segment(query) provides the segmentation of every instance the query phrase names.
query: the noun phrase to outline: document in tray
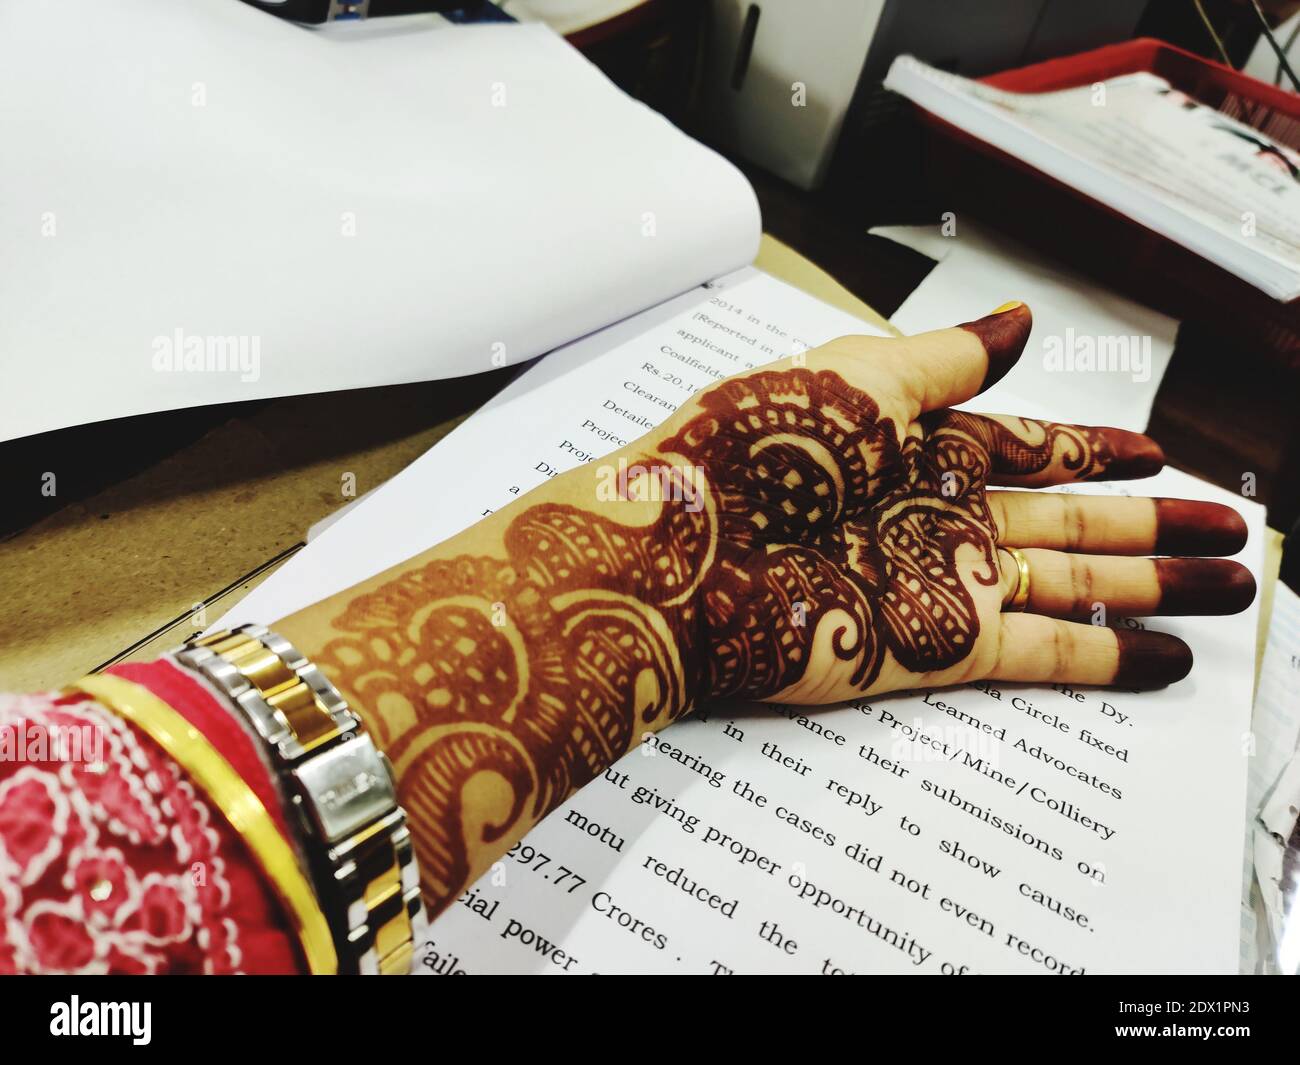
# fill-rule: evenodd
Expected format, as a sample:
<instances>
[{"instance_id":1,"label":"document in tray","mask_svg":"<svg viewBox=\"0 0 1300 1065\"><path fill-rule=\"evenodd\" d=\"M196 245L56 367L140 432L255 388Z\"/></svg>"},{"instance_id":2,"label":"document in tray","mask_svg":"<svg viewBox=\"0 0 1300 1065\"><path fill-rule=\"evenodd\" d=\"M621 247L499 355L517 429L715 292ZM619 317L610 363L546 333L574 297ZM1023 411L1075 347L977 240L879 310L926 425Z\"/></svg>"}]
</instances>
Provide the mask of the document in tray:
<instances>
[{"instance_id":1,"label":"document in tray","mask_svg":"<svg viewBox=\"0 0 1300 1065\"><path fill-rule=\"evenodd\" d=\"M1163 620L1159 627L1186 637L1202 664L1187 681L1155 694L995 685L892 695L817 710L767 705L710 707L650 738L556 811L434 923L420 966L429 972L968 972L1235 971L1255 619L1253 611L1232 618ZM321 535L246 599L224 623L280 617L415 554L561 471L636 438L708 382L847 332L867 332L860 322L754 270L745 270L557 351L521 376L490 405ZM1241 500L1169 470L1147 483L1077 489ZM1246 505L1253 540L1242 560L1258 571L1261 510Z\"/></svg>"},{"instance_id":2,"label":"document in tray","mask_svg":"<svg viewBox=\"0 0 1300 1065\"><path fill-rule=\"evenodd\" d=\"M908 55L895 58L884 84L929 112L1161 234L1284 302L1300 296L1300 153L1255 128L1173 89L1167 81L1147 72L1131 73L1091 85L1040 93L1007 92L929 66Z\"/></svg>"}]
</instances>

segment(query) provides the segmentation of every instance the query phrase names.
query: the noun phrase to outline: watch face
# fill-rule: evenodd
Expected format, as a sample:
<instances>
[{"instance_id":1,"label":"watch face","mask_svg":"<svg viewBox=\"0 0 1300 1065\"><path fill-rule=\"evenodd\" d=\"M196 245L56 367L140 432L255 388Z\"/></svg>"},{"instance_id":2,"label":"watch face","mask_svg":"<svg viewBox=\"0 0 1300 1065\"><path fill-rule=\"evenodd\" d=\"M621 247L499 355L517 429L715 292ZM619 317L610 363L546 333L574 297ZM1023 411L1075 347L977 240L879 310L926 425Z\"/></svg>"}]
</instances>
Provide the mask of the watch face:
<instances>
[{"instance_id":1,"label":"watch face","mask_svg":"<svg viewBox=\"0 0 1300 1065\"><path fill-rule=\"evenodd\" d=\"M397 802L391 778L369 736L359 735L312 758L292 771L302 786L306 802L322 835L331 844L340 841L394 808Z\"/></svg>"}]
</instances>

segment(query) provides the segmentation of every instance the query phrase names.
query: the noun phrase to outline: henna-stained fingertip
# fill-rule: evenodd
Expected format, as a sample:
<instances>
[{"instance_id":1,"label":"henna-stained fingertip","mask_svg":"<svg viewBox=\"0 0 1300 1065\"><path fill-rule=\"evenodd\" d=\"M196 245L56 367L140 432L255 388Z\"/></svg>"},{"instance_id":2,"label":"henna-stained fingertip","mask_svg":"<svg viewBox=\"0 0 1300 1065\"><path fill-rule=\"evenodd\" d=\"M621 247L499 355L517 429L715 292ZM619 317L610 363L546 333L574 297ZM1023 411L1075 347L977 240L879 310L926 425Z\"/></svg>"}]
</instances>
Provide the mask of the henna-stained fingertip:
<instances>
[{"instance_id":1,"label":"henna-stained fingertip","mask_svg":"<svg viewBox=\"0 0 1300 1065\"><path fill-rule=\"evenodd\" d=\"M1115 630L1120 660L1112 683L1116 687L1141 690L1165 687L1186 677L1192 668L1193 656L1190 647L1179 638L1164 633L1134 630Z\"/></svg>"},{"instance_id":2,"label":"henna-stained fingertip","mask_svg":"<svg viewBox=\"0 0 1300 1065\"><path fill-rule=\"evenodd\" d=\"M1081 479L1129 480L1150 477L1161 471L1165 464L1165 456L1159 444L1149 437L1122 429L1108 427L1095 430L1109 451L1109 455L1100 468Z\"/></svg>"},{"instance_id":3,"label":"henna-stained fingertip","mask_svg":"<svg viewBox=\"0 0 1300 1065\"><path fill-rule=\"evenodd\" d=\"M1226 615L1239 613L1250 605L1256 595L1256 582L1250 571L1241 564L1227 559L1205 558L1166 558L1156 560L1156 571L1160 587L1159 614L1166 616L1193 615Z\"/></svg>"},{"instance_id":4,"label":"henna-stained fingertip","mask_svg":"<svg viewBox=\"0 0 1300 1065\"><path fill-rule=\"evenodd\" d=\"M1245 521L1235 509L1218 503L1159 497L1155 501L1157 525L1155 553L1161 555L1206 556L1230 556L1242 550L1247 542L1248 530Z\"/></svg>"},{"instance_id":5,"label":"henna-stained fingertip","mask_svg":"<svg viewBox=\"0 0 1300 1065\"><path fill-rule=\"evenodd\" d=\"M980 391L984 390L1001 380L1019 358L1027 342L1032 326L1032 316L1028 307L1020 302L1011 302L1000 307L992 313L976 320L962 324L958 327L973 333L982 342L988 357L988 367Z\"/></svg>"}]
</instances>

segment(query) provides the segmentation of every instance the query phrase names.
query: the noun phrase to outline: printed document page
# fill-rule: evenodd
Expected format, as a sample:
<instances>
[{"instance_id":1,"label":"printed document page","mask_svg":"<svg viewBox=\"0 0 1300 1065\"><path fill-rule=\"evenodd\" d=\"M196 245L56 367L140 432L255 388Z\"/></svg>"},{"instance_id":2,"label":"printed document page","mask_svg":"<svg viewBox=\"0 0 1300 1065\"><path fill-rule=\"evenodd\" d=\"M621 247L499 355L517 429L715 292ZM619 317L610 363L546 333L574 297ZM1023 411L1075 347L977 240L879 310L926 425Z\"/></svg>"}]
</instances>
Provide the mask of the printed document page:
<instances>
[{"instance_id":1,"label":"printed document page","mask_svg":"<svg viewBox=\"0 0 1300 1065\"><path fill-rule=\"evenodd\" d=\"M551 815L434 923L419 968L429 972L1027 972L1235 972L1255 620L1253 609L1232 618L1160 620L1158 627L1188 639L1199 661L1189 680L1154 694L998 684L890 695L822 709L748 704L709 707L650 738ZM744 270L559 350L521 376L490 405L332 526L245 599L223 623L275 619L373 574L453 534L551 476L641 435L709 381L863 328L861 322L755 270ZM1236 504L1251 524L1252 540L1241 561L1259 573L1262 509L1173 470L1148 481L1075 490L1203 497Z\"/></svg>"}]
</instances>

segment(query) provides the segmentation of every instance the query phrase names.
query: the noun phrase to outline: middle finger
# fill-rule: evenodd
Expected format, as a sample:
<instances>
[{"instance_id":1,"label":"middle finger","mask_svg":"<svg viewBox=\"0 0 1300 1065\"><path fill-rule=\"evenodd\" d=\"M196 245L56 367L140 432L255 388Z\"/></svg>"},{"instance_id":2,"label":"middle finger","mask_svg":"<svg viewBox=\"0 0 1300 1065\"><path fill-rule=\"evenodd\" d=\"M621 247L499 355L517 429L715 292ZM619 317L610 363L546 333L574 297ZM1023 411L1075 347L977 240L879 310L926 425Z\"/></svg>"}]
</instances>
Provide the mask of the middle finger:
<instances>
[{"instance_id":1,"label":"middle finger","mask_svg":"<svg viewBox=\"0 0 1300 1065\"><path fill-rule=\"evenodd\" d=\"M1024 491L989 491L988 500L996 527L999 544L1111 555L1161 555L1224 556L1238 553L1246 543L1247 533L1245 522L1233 508L1210 502L1164 498L1112 497Z\"/></svg>"}]
</instances>

